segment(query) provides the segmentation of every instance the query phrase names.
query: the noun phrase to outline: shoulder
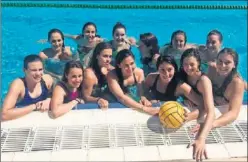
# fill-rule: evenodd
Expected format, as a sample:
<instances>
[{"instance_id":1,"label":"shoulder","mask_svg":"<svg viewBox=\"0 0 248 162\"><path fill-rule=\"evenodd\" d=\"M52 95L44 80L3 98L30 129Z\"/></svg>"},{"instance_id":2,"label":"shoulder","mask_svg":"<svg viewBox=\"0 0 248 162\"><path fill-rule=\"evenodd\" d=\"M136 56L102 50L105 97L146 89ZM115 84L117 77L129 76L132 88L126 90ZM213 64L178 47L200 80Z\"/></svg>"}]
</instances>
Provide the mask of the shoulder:
<instances>
[{"instance_id":1,"label":"shoulder","mask_svg":"<svg viewBox=\"0 0 248 162\"><path fill-rule=\"evenodd\" d=\"M206 75L202 75L199 80L199 82L204 83L211 83L211 82L208 76Z\"/></svg>"},{"instance_id":2,"label":"shoulder","mask_svg":"<svg viewBox=\"0 0 248 162\"><path fill-rule=\"evenodd\" d=\"M239 85L243 86L244 82L242 78L238 76L237 76L233 78L231 82L231 84L238 85Z\"/></svg>"},{"instance_id":3,"label":"shoulder","mask_svg":"<svg viewBox=\"0 0 248 162\"><path fill-rule=\"evenodd\" d=\"M95 79L96 77L95 73L92 68L86 68L84 71L84 77L88 79Z\"/></svg>"},{"instance_id":4,"label":"shoulder","mask_svg":"<svg viewBox=\"0 0 248 162\"><path fill-rule=\"evenodd\" d=\"M51 88L53 83L53 79L51 75L47 74L44 74L43 77L42 77L46 84L49 89Z\"/></svg>"},{"instance_id":5,"label":"shoulder","mask_svg":"<svg viewBox=\"0 0 248 162\"><path fill-rule=\"evenodd\" d=\"M114 69L110 71L109 71L107 75L107 78L115 79L119 79L117 77L116 70Z\"/></svg>"},{"instance_id":6,"label":"shoulder","mask_svg":"<svg viewBox=\"0 0 248 162\"><path fill-rule=\"evenodd\" d=\"M144 74L144 73L143 69L139 68L135 68L135 72L134 70L135 74L140 75Z\"/></svg>"},{"instance_id":7,"label":"shoulder","mask_svg":"<svg viewBox=\"0 0 248 162\"><path fill-rule=\"evenodd\" d=\"M22 79L18 78L16 79L11 83L10 87L16 89L14 90L19 90L23 88L24 88L24 83Z\"/></svg>"},{"instance_id":8,"label":"shoulder","mask_svg":"<svg viewBox=\"0 0 248 162\"><path fill-rule=\"evenodd\" d=\"M51 50L51 48L46 48L41 51L41 52L45 53L45 54L50 52Z\"/></svg>"},{"instance_id":9,"label":"shoulder","mask_svg":"<svg viewBox=\"0 0 248 162\"><path fill-rule=\"evenodd\" d=\"M65 52L71 52L71 47L69 46L65 46L64 50L65 48Z\"/></svg>"},{"instance_id":10,"label":"shoulder","mask_svg":"<svg viewBox=\"0 0 248 162\"><path fill-rule=\"evenodd\" d=\"M154 73L152 73L148 74L145 80L147 81L145 82L149 84L149 85L153 83L158 75L160 75L156 72Z\"/></svg>"}]
</instances>

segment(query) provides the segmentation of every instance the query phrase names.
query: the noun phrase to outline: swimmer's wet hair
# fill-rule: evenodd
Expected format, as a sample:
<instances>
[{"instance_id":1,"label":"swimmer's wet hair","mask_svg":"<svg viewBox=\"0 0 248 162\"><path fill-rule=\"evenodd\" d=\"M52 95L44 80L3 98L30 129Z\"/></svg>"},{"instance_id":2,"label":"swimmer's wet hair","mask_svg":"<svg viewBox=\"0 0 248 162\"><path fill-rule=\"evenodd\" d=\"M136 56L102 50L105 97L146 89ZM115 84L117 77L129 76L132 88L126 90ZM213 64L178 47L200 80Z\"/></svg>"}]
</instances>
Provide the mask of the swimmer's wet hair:
<instances>
[{"instance_id":1,"label":"swimmer's wet hair","mask_svg":"<svg viewBox=\"0 0 248 162\"><path fill-rule=\"evenodd\" d=\"M24 69L27 69L28 68L28 64L34 62L38 62L36 61L42 62L42 60L39 56L34 54L31 54L27 56L24 58L24 64L23 65Z\"/></svg>"},{"instance_id":2,"label":"swimmer's wet hair","mask_svg":"<svg viewBox=\"0 0 248 162\"><path fill-rule=\"evenodd\" d=\"M64 42L64 35L62 31L58 29L54 28L55 29L51 29L48 33L48 41L50 41L51 35L54 33L59 33L60 34L63 41L62 47L64 48L65 47Z\"/></svg>"},{"instance_id":3,"label":"swimmer's wet hair","mask_svg":"<svg viewBox=\"0 0 248 162\"><path fill-rule=\"evenodd\" d=\"M215 29L213 30L208 33L207 38L212 35L218 35L219 37L219 41L222 42L223 40L223 36L221 32Z\"/></svg>"},{"instance_id":4,"label":"swimmer's wet hair","mask_svg":"<svg viewBox=\"0 0 248 162\"><path fill-rule=\"evenodd\" d=\"M114 35L114 33L117 29L122 28L126 31L126 27L120 22L117 22L114 26L112 31L112 35Z\"/></svg>"},{"instance_id":5,"label":"swimmer's wet hair","mask_svg":"<svg viewBox=\"0 0 248 162\"><path fill-rule=\"evenodd\" d=\"M184 45L186 45L187 41L187 37L186 32L185 32L181 30L176 30L178 31L174 31L171 36L170 46L171 45L172 47L172 42L175 36L179 34L180 34L184 35L185 41Z\"/></svg>"}]
</instances>

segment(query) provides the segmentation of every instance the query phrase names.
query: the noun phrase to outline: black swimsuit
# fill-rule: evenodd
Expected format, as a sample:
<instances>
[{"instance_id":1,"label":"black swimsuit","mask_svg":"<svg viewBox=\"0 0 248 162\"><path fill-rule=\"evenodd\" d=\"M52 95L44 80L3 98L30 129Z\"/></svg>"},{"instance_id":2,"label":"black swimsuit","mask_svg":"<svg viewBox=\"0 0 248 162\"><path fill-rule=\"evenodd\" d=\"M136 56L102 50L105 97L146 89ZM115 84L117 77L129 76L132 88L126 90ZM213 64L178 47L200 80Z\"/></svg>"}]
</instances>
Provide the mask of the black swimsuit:
<instances>
[{"instance_id":1,"label":"black swimsuit","mask_svg":"<svg viewBox=\"0 0 248 162\"><path fill-rule=\"evenodd\" d=\"M154 99L162 101L175 101L177 100L177 96L175 96L175 91L178 84L178 82L174 79L172 79L170 83L168 85L165 92L163 93L159 92L157 89L157 84L159 77L159 76L158 74L154 82L152 87L150 89L151 93L152 92Z\"/></svg>"}]
</instances>

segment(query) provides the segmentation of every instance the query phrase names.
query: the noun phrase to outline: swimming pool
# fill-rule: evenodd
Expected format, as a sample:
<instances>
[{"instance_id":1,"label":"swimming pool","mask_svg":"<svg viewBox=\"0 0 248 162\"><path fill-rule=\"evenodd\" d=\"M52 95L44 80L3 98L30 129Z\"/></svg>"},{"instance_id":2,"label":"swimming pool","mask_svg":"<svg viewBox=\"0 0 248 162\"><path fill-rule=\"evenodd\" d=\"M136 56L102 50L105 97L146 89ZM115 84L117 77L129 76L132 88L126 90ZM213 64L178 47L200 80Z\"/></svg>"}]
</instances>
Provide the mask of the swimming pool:
<instances>
[{"instance_id":1,"label":"swimming pool","mask_svg":"<svg viewBox=\"0 0 248 162\"><path fill-rule=\"evenodd\" d=\"M127 35L138 38L140 33L149 32L154 33L158 38L160 45L169 42L172 32L178 29L186 31L188 38L188 42L205 44L206 36L209 31L213 29L218 29L223 33L224 39L223 46L235 48L240 55L239 71L244 79L247 80L247 10L182 10L178 9L170 10L140 10L128 9L122 10L100 9L59 8L2 8L2 62L1 75L2 79L1 98L3 99L7 92L9 85L14 78L23 76L22 68L23 64L22 61L25 56L32 53L37 54L44 48L48 47L48 44L38 44L37 41L42 38L46 38L48 31L52 28L60 28L64 33L79 34L84 23L88 21L94 21L98 28L98 34L105 38L111 39L112 27L118 21L122 22L127 28ZM228 3L238 5L244 5L244 2L210 2L213 4L224 4ZM135 53L138 65L140 66L138 49L134 48L133 51ZM154 4L180 4L175 2L154 2ZM75 44L70 40L65 40L66 44L76 48ZM182 2L182 4L207 4L202 2ZM131 4L148 4L148 2L127 2ZM107 2L84 2L83 3L102 3L106 4ZM112 4L119 4L122 2L109 2ZM247 100L247 93L245 93L244 100ZM79 2L62 2L65 3L81 3Z\"/></svg>"}]
</instances>

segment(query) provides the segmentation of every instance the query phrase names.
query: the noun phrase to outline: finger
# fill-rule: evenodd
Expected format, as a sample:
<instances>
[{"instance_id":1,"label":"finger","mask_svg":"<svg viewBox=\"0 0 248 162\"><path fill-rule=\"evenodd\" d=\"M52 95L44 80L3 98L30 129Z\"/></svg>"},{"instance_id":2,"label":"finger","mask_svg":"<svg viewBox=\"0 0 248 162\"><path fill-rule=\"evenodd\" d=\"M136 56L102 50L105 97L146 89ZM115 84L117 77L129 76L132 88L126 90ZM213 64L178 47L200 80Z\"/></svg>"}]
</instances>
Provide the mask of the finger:
<instances>
[{"instance_id":1,"label":"finger","mask_svg":"<svg viewBox=\"0 0 248 162\"><path fill-rule=\"evenodd\" d=\"M191 146L193 146L193 159L196 159L196 149L195 144Z\"/></svg>"},{"instance_id":2,"label":"finger","mask_svg":"<svg viewBox=\"0 0 248 162\"><path fill-rule=\"evenodd\" d=\"M205 149L204 152L205 159L208 159L207 151Z\"/></svg>"}]
</instances>

